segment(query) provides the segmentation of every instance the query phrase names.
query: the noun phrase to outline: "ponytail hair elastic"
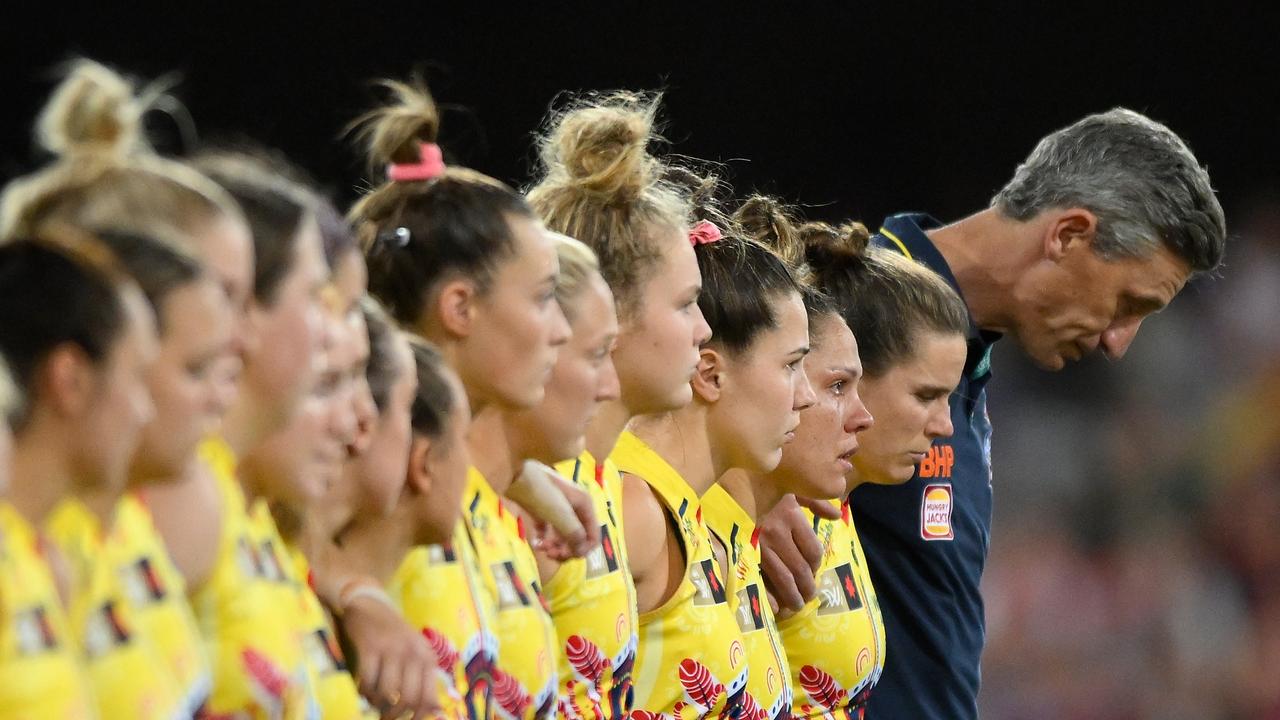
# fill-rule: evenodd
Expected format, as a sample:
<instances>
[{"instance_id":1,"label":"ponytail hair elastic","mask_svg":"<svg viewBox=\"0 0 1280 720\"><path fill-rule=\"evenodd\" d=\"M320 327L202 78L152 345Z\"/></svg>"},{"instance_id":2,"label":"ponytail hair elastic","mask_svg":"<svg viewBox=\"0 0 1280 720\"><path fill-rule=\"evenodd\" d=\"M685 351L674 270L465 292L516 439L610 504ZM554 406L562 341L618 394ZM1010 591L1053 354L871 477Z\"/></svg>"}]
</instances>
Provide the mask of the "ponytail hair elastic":
<instances>
[{"instance_id":1,"label":"ponytail hair elastic","mask_svg":"<svg viewBox=\"0 0 1280 720\"><path fill-rule=\"evenodd\" d=\"M702 220L693 225L689 233L689 240L693 246L705 245L719 241L722 237L721 230L713 223L707 220Z\"/></svg>"},{"instance_id":2,"label":"ponytail hair elastic","mask_svg":"<svg viewBox=\"0 0 1280 720\"><path fill-rule=\"evenodd\" d=\"M415 163L392 163L387 166L387 179L393 182L424 181L436 178L443 174L446 168L439 145L432 143L422 142L419 146L419 161Z\"/></svg>"}]
</instances>

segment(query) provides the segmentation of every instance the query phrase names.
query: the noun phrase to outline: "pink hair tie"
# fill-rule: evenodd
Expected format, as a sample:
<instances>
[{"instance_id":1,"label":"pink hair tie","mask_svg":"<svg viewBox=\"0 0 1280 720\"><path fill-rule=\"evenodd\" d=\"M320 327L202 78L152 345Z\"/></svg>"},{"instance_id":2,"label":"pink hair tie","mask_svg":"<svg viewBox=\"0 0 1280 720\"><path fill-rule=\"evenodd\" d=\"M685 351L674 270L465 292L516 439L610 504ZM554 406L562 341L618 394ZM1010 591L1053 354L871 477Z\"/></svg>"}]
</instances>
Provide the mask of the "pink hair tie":
<instances>
[{"instance_id":1,"label":"pink hair tie","mask_svg":"<svg viewBox=\"0 0 1280 720\"><path fill-rule=\"evenodd\" d=\"M438 177L444 173L446 168L443 159L441 149L436 143L420 143L420 160L416 163L392 163L387 166L387 179L395 182L412 181L424 181Z\"/></svg>"},{"instance_id":2,"label":"pink hair tie","mask_svg":"<svg viewBox=\"0 0 1280 720\"><path fill-rule=\"evenodd\" d=\"M721 230L713 223L706 220L702 220L693 225L689 233L689 240L693 246L703 245L713 243L720 240L722 236Z\"/></svg>"}]
</instances>

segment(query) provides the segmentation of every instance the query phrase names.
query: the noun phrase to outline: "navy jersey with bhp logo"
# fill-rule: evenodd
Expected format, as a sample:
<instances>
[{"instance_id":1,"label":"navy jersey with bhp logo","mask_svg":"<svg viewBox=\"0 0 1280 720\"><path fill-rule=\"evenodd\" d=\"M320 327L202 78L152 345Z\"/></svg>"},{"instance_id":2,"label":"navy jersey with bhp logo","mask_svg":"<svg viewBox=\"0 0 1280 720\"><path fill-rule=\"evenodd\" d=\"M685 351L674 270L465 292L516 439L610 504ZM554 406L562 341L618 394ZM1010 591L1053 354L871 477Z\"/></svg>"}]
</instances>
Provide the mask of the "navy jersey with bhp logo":
<instances>
[{"instance_id":1,"label":"navy jersey with bhp logo","mask_svg":"<svg viewBox=\"0 0 1280 720\"><path fill-rule=\"evenodd\" d=\"M862 485L853 493L851 507L883 613L887 644L885 669L868 702L866 717L872 720L967 720L976 718L981 656L985 637L984 609L979 585L988 551L992 509L990 454L991 426L987 415L985 386L990 377L990 351L999 334L980 331L970 319L966 368L950 403L954 435L937 441L910 481L898 486ZM905 255L933 269L959 292L954 275L925 232L942 224L927 215L905 214L889 217L872 243Z\"/></svg>"}]
</instances>

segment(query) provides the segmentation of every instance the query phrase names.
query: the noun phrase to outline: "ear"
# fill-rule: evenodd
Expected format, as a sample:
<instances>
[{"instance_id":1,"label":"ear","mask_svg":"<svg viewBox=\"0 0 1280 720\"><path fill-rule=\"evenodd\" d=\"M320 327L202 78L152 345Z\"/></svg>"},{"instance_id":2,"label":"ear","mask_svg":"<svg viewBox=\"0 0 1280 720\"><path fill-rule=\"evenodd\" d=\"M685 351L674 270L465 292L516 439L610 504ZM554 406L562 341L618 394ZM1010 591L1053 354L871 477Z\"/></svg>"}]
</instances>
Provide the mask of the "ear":
<instances>
[{"instance_id":1,"label":"ear","mask_svg":"<svg viewBox=\"0 0 1280 720\"><path fill-rule=\"evenodd\" d=\"M406 491L412 494L425 496L429 494L433 485L433 477L430 465L430 455L432 448L432 444L430 440L420 435L415 434L412 440L406 479Z\"/></svg>"},{"instance_id":2,"label":"ear","mask_svg":"<svg viewBox=\"0 0 1280 720\"><path fill-rule=\"evenodd\" d=\"M92 363L80 348L65 342L49 354L38 381L41 396L56 414L66 417L74 417L82 413L91 401L97 383Z\"/></svg>"},{"instance_id":3,"label":"ear","mask_svg":"<svg viewBox=\"0 0 1280 720\"><path fill-rule=\"evenodd\" d=\"M709 347L705 347L700 350L700 357L696 372L691 382L692 388L696 396L709 403L714 403L720 398L724 379L725 363L725 357L717 350Z\"/></svg>"},{"instance_id":4,"label":"ear","mask_svg":"<svg viewBox=\"0 0 1280 720\"><path fill-rule=\"evenodd\" d=\"M465 338L471 334L475 319L477 291L473 282L467 279L455 278L445 282L441 288L436 300L435 313L442 328L449 334L458 338Z\"/></svg>"},{"instance_id":5,"label":"ear","mask_svg":"<svg viewBox=\"0 0 1280 720\"><path fill-rule=\"evenodd\" d=\"M1097 218L1094 213L1084 208L1070 208L1063 210L1055 211L1051 214L1044 238L1044 253L1046 258L1057 262L1070 251L1092 247L1097 232Z\"/></svg>"}]
</instances>

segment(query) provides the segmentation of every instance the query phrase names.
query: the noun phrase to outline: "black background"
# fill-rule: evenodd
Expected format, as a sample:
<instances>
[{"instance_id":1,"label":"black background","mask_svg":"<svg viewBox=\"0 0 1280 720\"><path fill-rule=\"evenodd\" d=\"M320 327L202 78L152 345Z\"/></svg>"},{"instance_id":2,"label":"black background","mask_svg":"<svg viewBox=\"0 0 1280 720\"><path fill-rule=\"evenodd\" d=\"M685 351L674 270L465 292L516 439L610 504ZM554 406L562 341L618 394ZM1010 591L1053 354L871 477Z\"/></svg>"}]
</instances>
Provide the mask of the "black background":
<instances>
[{"instance_id":1,"label":"black background","mask_svg":"<svg viewBox=\"0 0 1280 720\"><path fill-rule=\"evenodd\" d=\"M811 214L831 219L855 216L874 224L887 212L918 208L950 220L984 206L1040 136L1087 113L1121 105L1145 112L1179 131L1210 170L1228 211L1278 184L1280 69L1276 21L1245 5L1172 9L1171 4L1074 6L1064 3L893 5L814 3L787 9L761 4L589 3L580 7L452 2L281 5L264 0L256 4L178 3L153 7L11 5L4 10L0 178L10 178L42 161L31 140L31 121L50 90L57 62L82 53L150 79L174 70L182 75L176 91L194 117L202 138L249 137L284 151L345 200L353 196L362 174L358 157L338 139L339 130L375 98L367 80L424 69L439 101L453 107L445 116L444 145L456 160L520 185L530 177L532 134L557 91L579 89L666 88L666 135L674 152L725 162L738 189L763 189L812 206ZM168 150L175 125L161 117L152 121Z\"/></svg>"}]
</instances>

